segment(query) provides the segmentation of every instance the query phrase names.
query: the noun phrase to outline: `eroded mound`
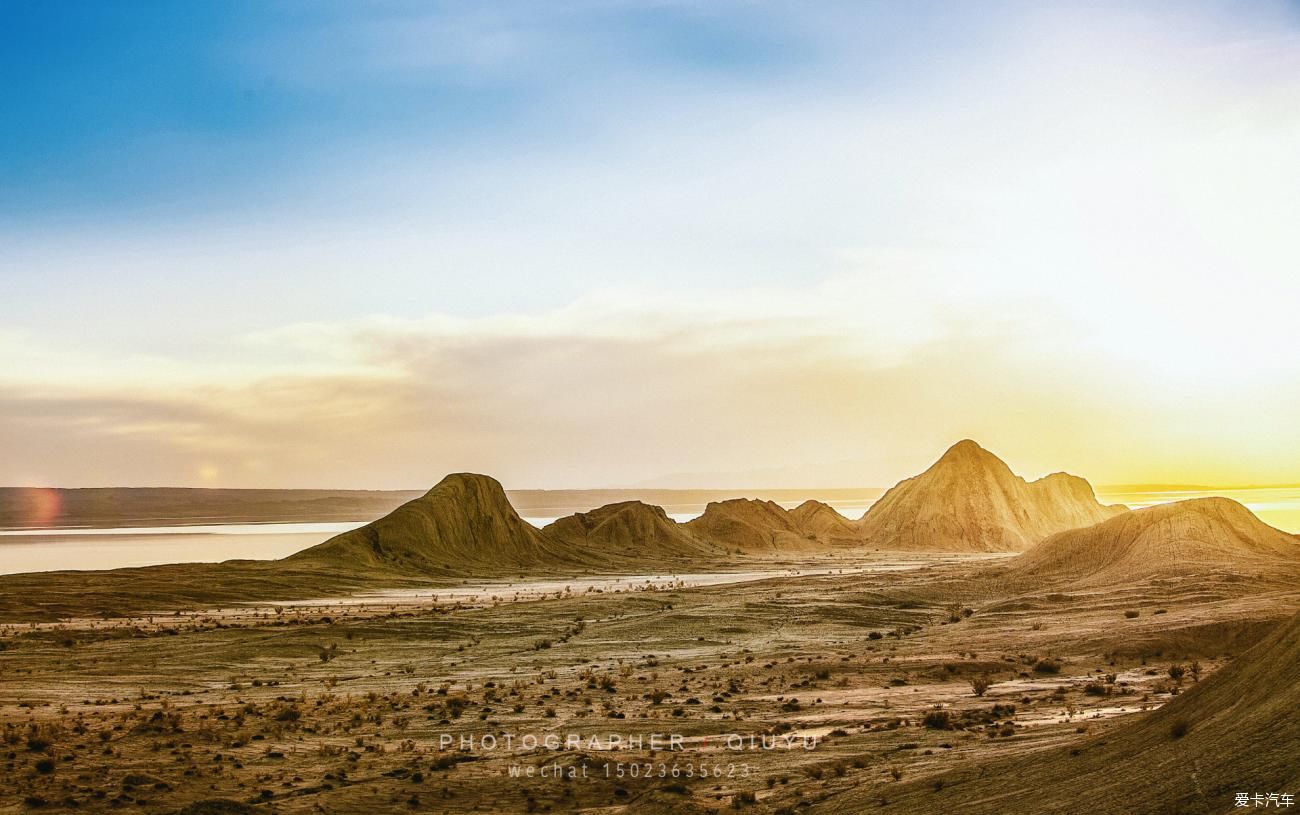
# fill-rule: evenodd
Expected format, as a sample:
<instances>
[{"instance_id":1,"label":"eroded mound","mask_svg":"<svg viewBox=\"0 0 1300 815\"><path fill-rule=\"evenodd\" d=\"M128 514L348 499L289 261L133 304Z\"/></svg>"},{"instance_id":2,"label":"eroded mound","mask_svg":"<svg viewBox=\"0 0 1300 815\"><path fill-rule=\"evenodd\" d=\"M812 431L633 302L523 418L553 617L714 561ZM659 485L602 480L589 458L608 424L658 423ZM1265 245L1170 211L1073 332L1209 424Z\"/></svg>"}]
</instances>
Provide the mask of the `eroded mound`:
<instances>
[{"instance_id":1,"label":"eroded mound","mask_svg":"<svg viewBox=\"0 0 1300 815\"><path fill-rule=\"evenodd\" d=\"M700 539L668 516L663 508L636 501L628 501L604 506L591 511L561 518L542 529L544 535L562 541L568 546L628 559L669 557L678 558L721 554L720 547Z\"/></svg>"},{"instance_id":2,"label":"eroded mound","mask_svg":"<svg viewBox=\"0 0 1300 815\"><path fill-rule=\"evenodd\" d=\"M1022 552L1050 535L1076 527L1093 524L1126 511L1124 507L1103 506L1096 499L1086 480L1060 472L1031 483L1014 474L1004 462L971 440L963 440L952 447L933 465L921 474L896 485L870 508L859 524L859 532L873 549L918 551L991 552Z\"/></svg>"},{"instance_id":3,"label":"eroded mound","mask_svg":"<svg viewBox=\"0 0 1300 815\"><path fill-rule=\"evenodd\" d=\"M801 527L798 518L775 502L752 499L733 499L707 504L704 514L684 525L695 535L723 546L729 551L746 554L767 555L813 551L825 548L826 542L819 539L812 530Z\"/></svg>"},{"instance_id":4,"label":"eroded mound","mask_svg":"<svg viewBox=\"0 0 1300 815\"><path fill-rule=\"evenodd\" d=\"M333 566L354 566L391 569L395 571L438 574L475 569L480 571L587 563L583 552L557 544L518 516L498 481L487 476L463 473L448 475L425 495L407 503L382 518L353 531L347 532L288 558L287 562L310 562Z\"/></svg>"},{"instance_id":5,"label":"eroded mound","mask_svg":"<svg viewBox=\"0 0 1300 815\"><path fill-rule=\"evenodd\" d=\"M1208 497L1143 508L1089 527L1058 533L1017 559L1012 571L1016 576L1121 581L1157 572L1202 572L1220 566L1235 568L1265 565L1270 562L1300 563L1300 544L1294 537L1265 524L1241 504L1226 498Z\"/></svg>"}]
</instances>

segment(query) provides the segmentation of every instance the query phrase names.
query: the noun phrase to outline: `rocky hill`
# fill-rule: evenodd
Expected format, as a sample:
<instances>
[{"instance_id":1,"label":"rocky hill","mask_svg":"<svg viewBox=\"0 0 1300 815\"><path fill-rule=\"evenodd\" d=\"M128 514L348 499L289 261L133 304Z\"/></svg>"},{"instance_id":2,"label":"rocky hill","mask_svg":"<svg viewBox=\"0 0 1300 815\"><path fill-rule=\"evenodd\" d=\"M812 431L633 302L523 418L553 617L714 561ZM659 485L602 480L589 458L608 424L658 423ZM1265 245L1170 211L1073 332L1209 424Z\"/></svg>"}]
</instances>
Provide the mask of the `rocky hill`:
<instances>
[{"instance_id":1,"label":"rocky hill","mask_svg":"<svg viewBox=\"0 0 1300 815\"><path fill-rule=\"evenodd\" d=\"M819 511L807 510L797 516L774 502L743 498L709 503L703 514L684 525L695 535L724 547L727 551L751 555L770 555L806 553L826 548L829 542L819 538L811 526L801 526L801 521L826 524Z\"/></svg>"},{"instance_id":2,"label":"rocky hill","mask_svg":"<svg viewBox=\"0 0 1300 815\"><path fill-rule=\"evenodd\" d=\"M1055 533L1081 526L1090 525L1127 511L1124 507L1104 506L1097 501L1089 484L1081 478L1060 473L1030 483L1014 474L1004 462L971 440L964 440L951 447L935 464L919 475L899 483L874 504L858 524L859 534L870 548L884 550L977 552L1020 552Z\"/></svg>"},{"instance_id":3,"label":"rocky hill","mask_svg":"<svg viewBox=\"0 0 1300 815\"><path fill-rule=\"evenodd\" d=\"M806 535L811 535L821 542L837 546L854 546L860 542L860 533L854 522L846 518L831 506L816 500L807 500L789 512L790 518L797 528Z\"/></svg>"},{"instance_id":4,"label":"rocky hill","mask_svg":"<svg viewBox=\"0 0 1300 815\"><path fill-rule=\"evenodd\" d=\"M469 569L479 573L492 573L507 569L595 564L599 559L549 538L517 515L500 484L489 476L463 473L448 475L424 495L401 506L376 521L289 557L286 562L297 564L308 562L331 566L379 568L419 574L463 573Z\"/></svg>"}]
</instances>

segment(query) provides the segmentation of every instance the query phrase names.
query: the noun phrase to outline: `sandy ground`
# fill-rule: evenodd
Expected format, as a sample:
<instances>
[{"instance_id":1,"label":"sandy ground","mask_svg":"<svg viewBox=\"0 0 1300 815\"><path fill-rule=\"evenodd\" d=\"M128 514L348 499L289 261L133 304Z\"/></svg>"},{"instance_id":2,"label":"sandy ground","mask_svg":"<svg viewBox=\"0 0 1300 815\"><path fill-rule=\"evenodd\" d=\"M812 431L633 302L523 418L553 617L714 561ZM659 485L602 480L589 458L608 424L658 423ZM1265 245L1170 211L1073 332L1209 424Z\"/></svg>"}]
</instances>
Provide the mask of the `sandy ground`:
<instances>
[{"instance_id":1,"label":"sandy ground","mask_svg":"<svg viewBox=\"0 0 1300 815\"><path fill-rule=\"evenodd\" d=\"M798 812L846 788L914 781L969 763L1072 743L1144 714L1215 671L1300 605L1296 585L1188 578L1089 592L1010 590L998 578L997 560L879 556L863 562L780 566L730 575L650 575L464 584L415 591L121 618L0 625L0 812L130 810L167 813L219 798L194 812L562 812L621 813L709 811Z\"/></svg>"}]
</instances>

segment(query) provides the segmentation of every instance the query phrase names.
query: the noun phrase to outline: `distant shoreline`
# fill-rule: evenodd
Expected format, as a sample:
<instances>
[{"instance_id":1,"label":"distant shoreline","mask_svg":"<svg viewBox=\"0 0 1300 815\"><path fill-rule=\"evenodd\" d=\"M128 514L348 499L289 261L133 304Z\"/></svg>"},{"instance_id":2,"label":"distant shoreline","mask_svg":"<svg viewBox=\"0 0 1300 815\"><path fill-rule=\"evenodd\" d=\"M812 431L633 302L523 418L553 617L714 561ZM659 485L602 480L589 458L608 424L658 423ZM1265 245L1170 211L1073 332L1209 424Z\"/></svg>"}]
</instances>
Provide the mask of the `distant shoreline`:
<instances>
[{"instance_id":1,"label":"distant shoreline","mask_svg":"<svg viewBox=\"0 0 1300 815\"><path fill-rule=\"evenodd\" d=\"M0 530L101 528L256 523L339 522L379 518L404 503L424 494L425 490L372 490L149 488L34 488L0 487ZM638 500L663 507L669 512L694 510L712 501L741 497L787 502L815 499L842 504L860 505L863 511L884 492L883 488L847 489L695 490L683 489L535 490L508 490L507 495L519 515L560 517L616 502Z\"/></svg>"},{"instance_id":2,"label":"distant shoreline","mask_svg":"<svg viewBox=\"0 0 1300 815\"><path fill-rule=\"evenodd\" d=\"M0 530L105 528L276 523L335 523L377 518L424 494L423 490L222 489L178 487L62 488L0 487ZM669 513L701 512L707 503L739 497L769 500L788 505L812 499L839 506L846 517L858 517L887 490L876 488L793 489L613 489L507 490L508 499L522 517L560 517L614 503L635 500L662 507ZM1106 485L1095 490L1102 503L1131 503L1133 496L1167 494L1300 489L1292 484L1248 487L1212 487L1148 484L1144 485Z\"/></svg>"}]
</instances>

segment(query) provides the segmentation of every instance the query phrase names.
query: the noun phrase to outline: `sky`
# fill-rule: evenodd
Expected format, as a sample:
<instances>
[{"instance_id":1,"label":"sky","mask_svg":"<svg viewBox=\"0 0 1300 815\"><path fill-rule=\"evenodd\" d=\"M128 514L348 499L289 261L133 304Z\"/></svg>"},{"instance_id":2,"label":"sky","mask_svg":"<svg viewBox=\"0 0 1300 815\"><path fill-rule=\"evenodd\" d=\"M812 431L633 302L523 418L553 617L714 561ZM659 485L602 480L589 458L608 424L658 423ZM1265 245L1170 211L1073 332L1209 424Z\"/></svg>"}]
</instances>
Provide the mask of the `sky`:
<instances>
[{"instance_id":1,"label":"sky","mask_svg":"<svg viewBox=\"0 0 1300 815\"><path fill-rule=\"evenodd\" d=\"M1293 2L565 2L0 2L0 485L424 488L454 470L490 473L510 487L881 487L922 469L958 438L973 437L1028 477L1065 469L1100 483L1300 483L1300 232L1300 4Z\"/></svg>"}]
</instances>

